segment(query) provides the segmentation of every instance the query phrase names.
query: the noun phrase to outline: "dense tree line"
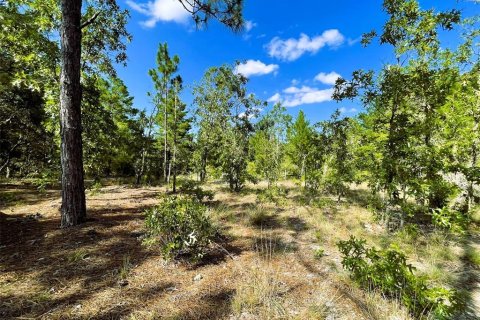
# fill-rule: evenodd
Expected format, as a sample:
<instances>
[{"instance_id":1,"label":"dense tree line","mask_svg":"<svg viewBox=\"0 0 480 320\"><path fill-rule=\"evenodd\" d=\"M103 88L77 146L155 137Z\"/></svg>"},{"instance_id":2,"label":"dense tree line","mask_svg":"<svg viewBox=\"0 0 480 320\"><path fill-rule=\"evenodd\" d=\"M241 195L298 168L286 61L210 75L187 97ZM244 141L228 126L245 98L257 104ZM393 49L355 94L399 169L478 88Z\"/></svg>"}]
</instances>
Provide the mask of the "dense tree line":
<instances>
[{"instance_id":1,"label":"dense tree line","mask_svg":"<svg viewBox=\"0 0 480 320\"><path fill-rule=\"evenodd\" d=\"M302 111L292 120L280 103L266 110L266 103L247 92L248 79L235 72L234 66L224 65L208 69L203 78L193 89L194 102L191 111L181 99L183 87L180 56L170 54L167 44L160 44L156 59L157 67L149 71L155 90L149 94L152 104L148 111L135 107L126 87L116 75L112 63L125 61L125 43L130 37L124 26L128 14L111 1L90 2L84 9L80 74L82 142L83 171L88 179L124 176L133 178L134 183L166 183L176 193L178 175L195 174L199 180L224 179L232 191L240 191L247 181L267 180L269 188L285 178L296 178L307 192L332 194L340 200L347 195L352 184L366 183L374 195L382 195L381 212L399 216L402 223L407 218L447 207L466 214L479 199L480 87L480 64L478 60L478 44L479 31L477 18L462 18L460 10L438 12L422 9L415 0L385 0L383 6L388 18L381 32L373 31L364 36L362 43L366 45L375 40L393 49L394 62L385 64L378 72L361 70L355 71L350 78L337 80L333 98L340 102L350 98L364 105L364 111L351 119L336 111L329 120L311 125ZM54 36L61 26L61 13L56 1L12 2L0 2L3 31L0 36L0 174L9 177L27 177L47 174L57 179L62 171L60 164L59 73L60 47ZM241 25L241 9L236 1L225 1L223 6L199 2L193 14L199 24L214 16L235 30ZM462 41L457 48L444 48L440 40L439 32L457 32L462 34Z\"/></svg>"}]
</instances>

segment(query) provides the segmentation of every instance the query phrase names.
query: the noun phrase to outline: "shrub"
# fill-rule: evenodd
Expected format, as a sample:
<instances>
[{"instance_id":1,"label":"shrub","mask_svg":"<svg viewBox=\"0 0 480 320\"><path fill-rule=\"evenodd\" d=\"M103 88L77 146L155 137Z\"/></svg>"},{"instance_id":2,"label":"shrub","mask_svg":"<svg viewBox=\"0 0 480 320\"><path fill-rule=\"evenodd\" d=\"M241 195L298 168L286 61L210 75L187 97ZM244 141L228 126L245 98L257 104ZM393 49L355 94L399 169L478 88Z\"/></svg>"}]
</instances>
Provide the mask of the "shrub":
<instances>
[{"instance_id":1,"label":"shrub","mask_svg":"<svg viewBox=\"0 0 480 320\"><path fill-rule=\"evenodd\" d=\"M214 192L207 190L203 190L198 184L198 183L192 180L186 180L180 187L180 191L184 194L190 195L196 198L200 201L209 200L213 200L214 196Z\"/></svg>"},{"instance_id":2,"label":"shrub","mask_svg":"<svg viewBox=\"0 0 480 320\"><path fill-rule=\"evenodd\" d=\"M259 191L258 195L257 196L258 201L264 203L274 203L278 205L284 205L286 201L286 198L288 194L288 190L277 186L274 186L267 189Z\"/></svg>"},{"instance_id":3,"label":"shrub","mask_svg":"<svg viewBox=\"0 0 480 320\"><path fill-rule=\"evenodd\" d=\"M351 273L351 278L365 288L369 290L379 290L385 295L391 298L398 298L417 318L429 312L439 319L445 319L452 316L457 306L456 291L447 289L435 287L429 289L424 279L414 275L413 270L415 269L411 264L407 263L405 254L392 247L385 250L378 250L374 248L365 247L366 241L357 239L352 236L348 241L341 241L337 244L342 255L342 266Z\"/></svg>"},{"instance_id":4,"label":"shrub","mask_svg":"<svg viewBox=\"0 0 480 320\"><path fill-rule=\"evenodd\" d=\"M97 180L91 185L89 189L90 191L90 195L94 196L99 194L101 191L102 186L101 182Z\"/></svg>"},{"instance_id":5,"label":"shrub","mask_svg":"<svg viewBox=\"0 0 480 320\"><path fill-rule=\"evenodd\" d=\"M39 192L45 192L47 188L52 187L56 182L56 174L51 171L44 171L37 175L32 179L32 184L36 187Z\"/></svg>"},{"instance_id":6,"label":"shrub","mask_svg":"<svg viewBox=\"0 0 480 320\"><path fill-rule=\"evenodd\" d=\"M316 197L318 198L314 198L311 202L311 205L317 208L321 208L319 209L333 207L335 206L335 201L329 198L323 197Z\"/></svg>"},{"instance_id":7,"label":"shrub","mask_svg":"<svg viewBox=\"0 0 480 320\"><path fill-rule=\"evenodd\" d=\"M318 248L314 250L314 258L318 260L325 256L326 254L325 255L325 250L321 248Z\"/></svg>"},{"instance_id":8,"label":"shrub","mask_svg":"<svg viewBox=\"0 0 480 320\"><path fill-rule=\"evenodd\" d=\"M464 234L470 220L465 215L458 211L450 209L447 207L436 209L431 212L432 217L432 224L438 228L450 231L454 233Z\"/></svg>"},{"instance_id":9,"label":"shrub","mask_svg":"<svg viewBox=\"0 0 480 320\"><path fill-rule=\"evenodd\" d=\"M149 231L150 237L155 237L160 241L163 254L166 259L174 258L183 255L190 257L194 261L201 259L205 254L209 245L218 232L207 214L207 208L196 198L193 197L167 196L162 198L159 205L146 211L146 226Z\"/></svg>"}]
</instances>

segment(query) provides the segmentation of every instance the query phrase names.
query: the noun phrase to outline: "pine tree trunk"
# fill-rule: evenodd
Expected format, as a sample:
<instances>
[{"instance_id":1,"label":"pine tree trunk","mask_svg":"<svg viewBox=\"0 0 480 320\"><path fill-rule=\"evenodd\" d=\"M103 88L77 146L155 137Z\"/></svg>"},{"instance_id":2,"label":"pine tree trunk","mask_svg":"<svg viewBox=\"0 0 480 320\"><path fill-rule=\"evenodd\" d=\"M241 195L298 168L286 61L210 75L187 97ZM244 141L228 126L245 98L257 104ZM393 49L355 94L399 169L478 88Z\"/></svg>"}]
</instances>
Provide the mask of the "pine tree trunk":
<instances>
[{"instance_id":1,"label":"pine tree trunk","mask_svg":"<svg viewBox=\"0 0 480 320\"><path fill-rule=\"evenodd\" d=\"M301 173L301 177L305 178L304 179L304 188L306 188L306 169L305 167L306 157L305 154L302 158Z\"/></svg>"},{"instance_id":2,"label":"pine tree trunk","mask_svg":"<svg viewBox=\"0 0 480 320\"><path fill-rule=\"evenodd\" d=\"M82 0L61 0L61 8L62 18L60 31L61 45L60 103L61 147L62 185L61 227L71 227L86 221L86 210L82 153L81 102L80 68L81 50L81 12Z\"/></svg>"},{"instance_id":3,"label":"pine tree trunk","mask_svg":"<svg viewBox=\"0 0 480 320\"><path fill-rule=\"evenodd\" d=\"M177 173L176 168L176 159L177 139L177 131L178 127L177 120L177 96L178 92L175 92L174 109L174 129L173 150L173 160L172 158L173 165L173 193L176 193L176 177Z\"/></svg>"},{"instance_id":4,"label":"pine tree trunk","mask_svg":"<svg viewBox=\"0 0 480 320\"><path fill-rule=\"evenodd\" d=\"M168 92L167 83L165 83L165 97L164 116L164 157L163 166L164 180L166 183L167 179L167 106Z\"/></svg>"}]
</instances>

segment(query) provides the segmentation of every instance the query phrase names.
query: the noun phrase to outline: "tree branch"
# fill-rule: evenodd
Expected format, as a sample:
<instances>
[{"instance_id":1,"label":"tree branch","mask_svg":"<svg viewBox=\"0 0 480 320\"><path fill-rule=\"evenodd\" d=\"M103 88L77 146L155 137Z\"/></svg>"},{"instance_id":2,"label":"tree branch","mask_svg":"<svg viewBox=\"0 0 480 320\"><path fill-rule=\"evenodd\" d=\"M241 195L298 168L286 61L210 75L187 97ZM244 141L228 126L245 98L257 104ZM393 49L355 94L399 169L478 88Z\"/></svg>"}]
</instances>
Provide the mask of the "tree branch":
<instances>
[{"instance_id":1,"label":"tree branch","mask_svg":"<svg viewBox=\"0 0 480 320\"><path fill-rule=\"evenodd\" d=\"M100 11L97 11L93 16L83 23L81 25L81 29L82 29L88 26L94 22L96 20L100 13Z\"/></svg>"}]
</instances>

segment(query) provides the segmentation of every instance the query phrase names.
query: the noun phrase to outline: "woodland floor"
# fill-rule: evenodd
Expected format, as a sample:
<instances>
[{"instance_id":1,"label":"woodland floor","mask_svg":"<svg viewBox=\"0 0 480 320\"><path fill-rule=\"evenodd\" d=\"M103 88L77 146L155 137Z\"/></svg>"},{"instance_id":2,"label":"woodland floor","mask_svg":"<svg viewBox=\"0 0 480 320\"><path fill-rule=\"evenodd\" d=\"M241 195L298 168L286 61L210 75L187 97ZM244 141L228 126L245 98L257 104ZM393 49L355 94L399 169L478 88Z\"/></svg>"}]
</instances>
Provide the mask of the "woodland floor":
<instances>
[{"instance_id":1,"label":"woodland floor","mask_svg":"<svg viewBox=\"0 0 480 320\"><path fill-rule=\"evenodd\" d=\"M208 204L212 209L212 216L227 237L198 265L164 261L158 248L142 246L141 238L144 233L143 210L158 203L158 196L166 190L160 187L105 186L94 194L88 193L87 200L89 221L81 226L65 230L59 228L59 190L47 190L41 193L29 185L18 183L0 185L0 262L0 319L330 319L410 319L406 311L397 304L374 293L366 293L355 286L342 269L340 256L335 244L339 240L349 238L350 234L363 237L380 247L399 242L420 272L434 276L433 282L453 286L463 292L468 306L461 319L480 319L480 279L478 266L464 257L480 253L478 227L473 236L459 240L436 234L422 235L413 240L399 234L392 235L381 225L376 223L365 206L362 190L357 190L340 204L331 201L322 207L302 204L302 195L293 183L283 183L289 192L287 197L278 203L258 203L257 196L264 185L250 186L241 194L233 194L225 190L223 185L210 184L205 187L215 192L215 199ZM260 210L267 212L260 226L252 224L251 214ZM327 256L315 258L315 251L321 247Z\"/></svg>"}]
</instances>

